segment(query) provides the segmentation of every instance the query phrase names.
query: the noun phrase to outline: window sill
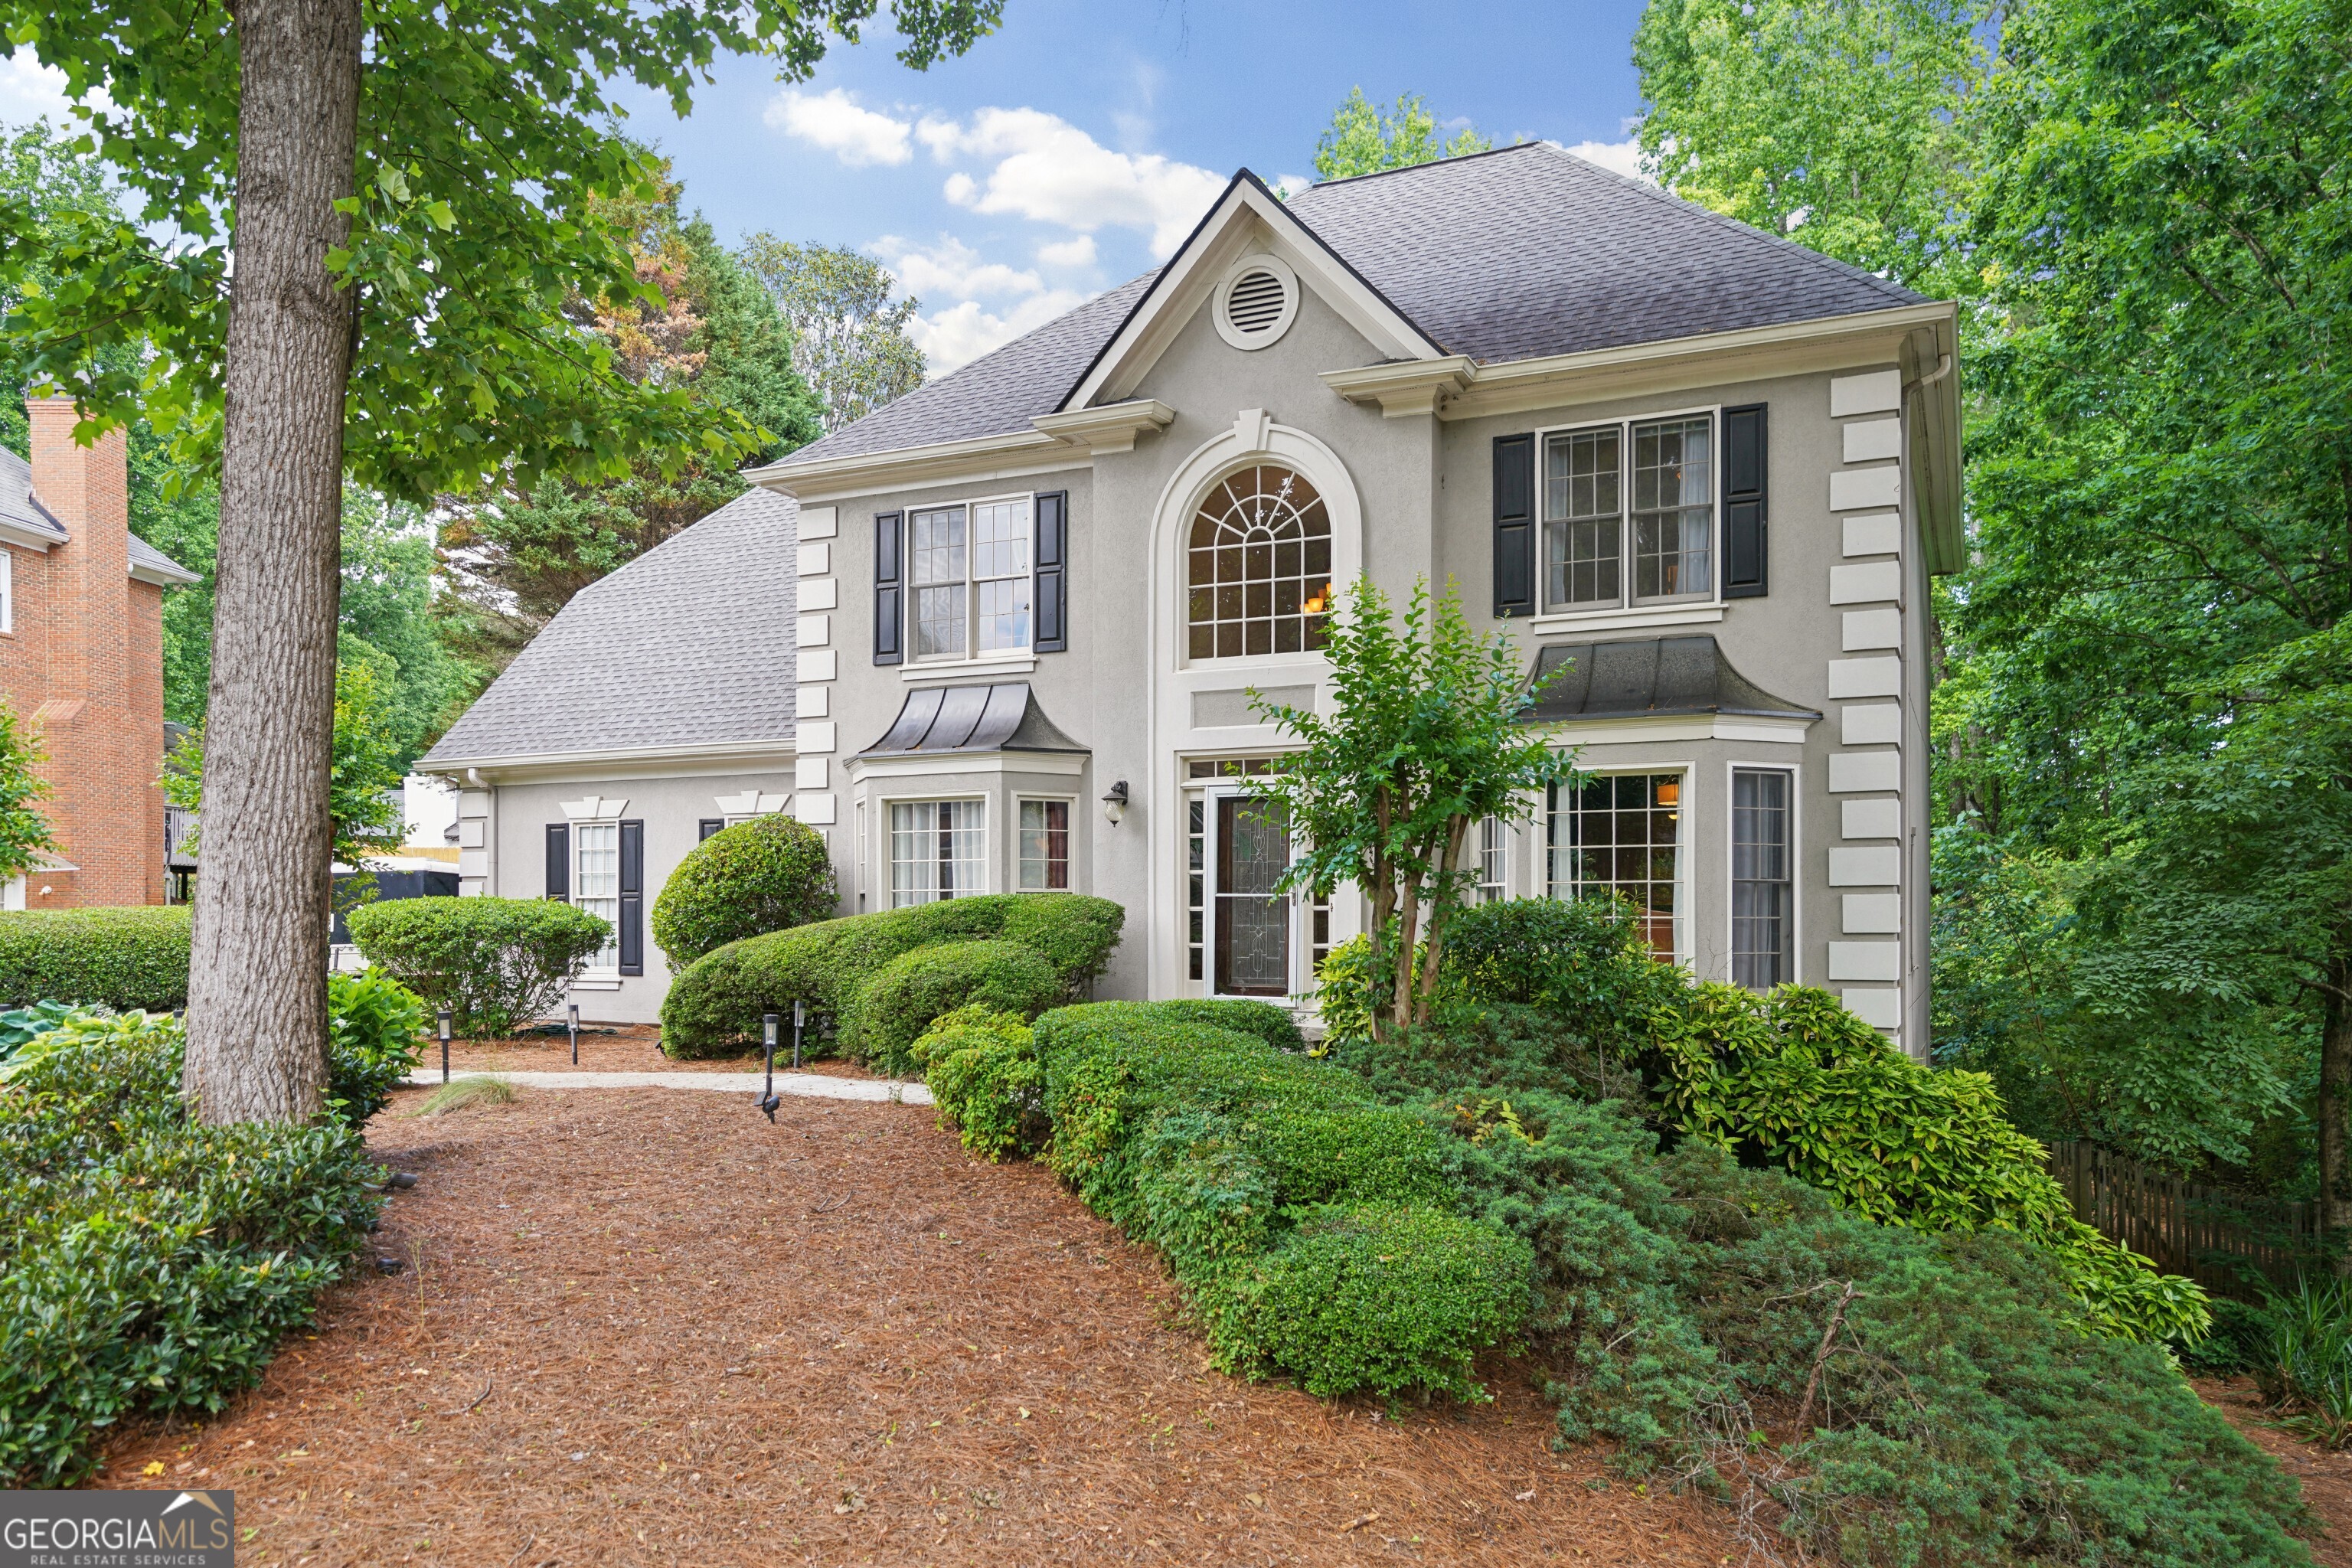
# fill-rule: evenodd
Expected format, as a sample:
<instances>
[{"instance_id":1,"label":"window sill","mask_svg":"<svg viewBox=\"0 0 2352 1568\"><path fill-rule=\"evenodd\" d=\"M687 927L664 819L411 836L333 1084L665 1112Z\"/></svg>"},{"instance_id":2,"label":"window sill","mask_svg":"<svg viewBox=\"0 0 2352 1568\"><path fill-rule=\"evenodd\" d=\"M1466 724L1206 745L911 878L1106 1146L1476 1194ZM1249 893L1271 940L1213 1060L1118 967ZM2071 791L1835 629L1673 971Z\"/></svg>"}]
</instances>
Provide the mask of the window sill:
<instances>
[{"instance_id":1,"label":"window sill","mask_svg":"<svg viewBox=\"0 0 2352 1568\"><path fill-rule=\"evenodd\" d=\"M909 662L901 668L900 679L905 681L967 678L978 675L999 675L1034 672L1038 658L1034 653L1020 653L971 659Z\"/></svg>"},{"instance_id":2,"label":"window sill","mask_svg":"<svg viewBox=\"0 0 2352 1568\"><path fill-rule=\"evenodd\" d=\"M1582 628L1611 629L1717 624L1724 619L1725 606L1718 603L1648 605L1608 610L1578 612L1550 612L1528 618L1527 625L1538 631Z\"/></svg>"},{"instance_id":3,"label":"window sill","mask_svg":"<svg viewBox=\"0 0 2352 1568\"><path fill-rule=\"evenodd\" d=\"M616 991L622 988L622 979L616 974L583 976L572 982L569 989L576 991Z\"/></svg>"}]
</instances>

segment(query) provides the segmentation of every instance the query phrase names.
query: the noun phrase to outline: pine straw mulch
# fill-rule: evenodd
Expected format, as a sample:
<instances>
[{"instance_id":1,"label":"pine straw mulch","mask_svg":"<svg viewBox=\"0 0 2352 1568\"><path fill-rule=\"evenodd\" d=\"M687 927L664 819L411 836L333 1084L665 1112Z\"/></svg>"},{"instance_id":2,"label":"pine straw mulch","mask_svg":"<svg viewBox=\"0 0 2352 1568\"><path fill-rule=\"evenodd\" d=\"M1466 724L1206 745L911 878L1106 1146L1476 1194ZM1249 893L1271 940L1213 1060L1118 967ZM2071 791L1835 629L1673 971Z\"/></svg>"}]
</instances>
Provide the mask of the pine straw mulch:
<instances>
[{"instance_id":1,"label":"pine straw mulch","mask_svg":"<svg viewBox=\"0 0 2352 1568\"><path fill-rule=\"evenodd\" d=\"M2305 1539L2315 1561L2326 1568L2352 1568L2352 1454L2306 1442L2277 1425L2250 1377L2237 1376L2226 1378L2192 1377L2194 1390L2301 1485L2303 1501L2326 1525L2326 1535Z\"/></svg>"},{"instance_id":2,"label":"pine straw mulch","mask_svg":"<svg viewBox=\"0 0 2352 1568\"><path fill-rule=\"evenodd\" d=\"M421 1182L391 1200L378 1244L404 1270L337 1288L313 1336L292 1339L258 1387L203 1430L140 1425L116 1437L101 1486L206 1484L236 1489L246 1565L427 1564L1043 1563L1046 1563L1718 1564L1734 1557L1719 1510L1607 1477L1596 1450L1549 1451L1549 1416L1517 1367L1491 1366L1495 1405L1412 1411L1402 1419L1210 1372L1156 1258L1087 1212L1040 1167L974 1163L919 1107L787 1100L772 1127L744 1100L659 1089L528 1090L512 1106L415 1120L425 1090L405 1090L370 1131L380 1155Z\"/></svg>"},{"instance_id":3,"label":"pine straw mulch","mask_svg":"<svg viewBox=\"0 0 2352 1568\"><path fill-rule=\"evenodd\" d=\"M685 1071L730 1073L761 1070L761 1055L704 1060L674 1060L661 1052L659 1026L652 1025L583 1024L580 1038L580 1059L575 1070L567 1035L530 1033L509 1039L453 1040L450 1057L452 1070L503 1072L519 1071ZM843 1060L806 1060L800 1071L834 1076L871 1076ZM427 1039L419 1058L419 1070L436 1076L441 1063L437 1040ZM778 1071L790 1070L788 1024L778 1057Z\"/></svg>"}]
</instances>

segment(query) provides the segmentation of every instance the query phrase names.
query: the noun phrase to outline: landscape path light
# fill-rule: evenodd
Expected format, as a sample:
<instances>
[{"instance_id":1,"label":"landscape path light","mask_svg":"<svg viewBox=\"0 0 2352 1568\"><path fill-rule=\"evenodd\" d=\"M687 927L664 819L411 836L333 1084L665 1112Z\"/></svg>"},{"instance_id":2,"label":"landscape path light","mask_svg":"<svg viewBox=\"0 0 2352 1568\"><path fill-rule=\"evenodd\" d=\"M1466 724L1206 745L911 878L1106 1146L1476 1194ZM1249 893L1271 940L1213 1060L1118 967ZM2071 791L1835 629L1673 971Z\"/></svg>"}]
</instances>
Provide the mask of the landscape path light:
<instances>
[{"instance_id":1,"label":"landscape path light","mask_svg":"<svg viewBox=\"0 0 2352 1568\"><path fill-rule=\"evenodd\" d=\"M800 1071L802 1065L802 1042L804 1019L804 1003L796 999L793 1005L793 1071Z\"/></svg>"},{"instance_id":2,"label":"landscape path light","mask_svg":"<svg viewBox=\"0 0 2352 1568\"><path fill-rule=\"evenodd\" d=\"M579 1060L578 1046L579 1033L579 1007L576 1001L571 1001L567 1007L567 1026L570 1037L572 1064L576 1067Z\"/></svg>"},{"instance_id":3,"label":"landscape path light","mask_svg":"<svg viewBox=\"0 0 2352 1568\"><path fill-rule=\"evenodd\" d=\"M450 1047L452 1030L452 1013L445 1008L437 1012L437 1031L441 1049L443 1081L446 1086L450 1080Z\"/></svg>"},{"instance_id":4,"label":"landscape path light","mask_svg":"<svg viewBox=\"0 0 2352 1568\"><path fill-rule=\"evenodd\" d=\"M780 1100L773 1088L773 1070L779 1034L779 1016L772 1011L763 1015L763 1033L765 1058L765 1089L758 1105L765 1113L772 1125Z\"/></svg>"}]
</instances>

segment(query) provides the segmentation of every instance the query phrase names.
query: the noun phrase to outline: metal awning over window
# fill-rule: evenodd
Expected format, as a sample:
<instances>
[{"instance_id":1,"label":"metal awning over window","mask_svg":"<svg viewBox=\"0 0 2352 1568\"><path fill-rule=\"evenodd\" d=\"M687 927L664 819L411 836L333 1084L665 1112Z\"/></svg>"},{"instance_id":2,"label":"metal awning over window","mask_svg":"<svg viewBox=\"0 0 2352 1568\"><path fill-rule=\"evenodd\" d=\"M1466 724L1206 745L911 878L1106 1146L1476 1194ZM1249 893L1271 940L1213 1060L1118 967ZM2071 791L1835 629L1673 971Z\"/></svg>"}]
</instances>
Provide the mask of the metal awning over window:
<instances>
[{"instance_id":1,"label":"metal awning over window","mask_svg":"<svg viewBox=\"0 0 2352 1568\"><path fill-rule=\"evenodd\" d=\"M1544 723L1635 717L1711 714L1815 720L1822 714L1773 696L1746 679L1728 663L1713 635L1546 646L1539 650L1530 680L1539 681L1566 667L1523 718L1525 723Z\"/></svg>"},{"instance_id":2,"label":"metal awning over window","mask_svg":"<svg viewBox=\"0 0 2352 1568\"><path fill-rule=\"evenodd\" d=\"M1070 739L1043 713L1027 681L984 685L919 688L908 692L900 711L885 735L858 754L871 758L959 752L971 753L1018 752L1087 753L1088 749Z\"/></svg>"}]
</instances>

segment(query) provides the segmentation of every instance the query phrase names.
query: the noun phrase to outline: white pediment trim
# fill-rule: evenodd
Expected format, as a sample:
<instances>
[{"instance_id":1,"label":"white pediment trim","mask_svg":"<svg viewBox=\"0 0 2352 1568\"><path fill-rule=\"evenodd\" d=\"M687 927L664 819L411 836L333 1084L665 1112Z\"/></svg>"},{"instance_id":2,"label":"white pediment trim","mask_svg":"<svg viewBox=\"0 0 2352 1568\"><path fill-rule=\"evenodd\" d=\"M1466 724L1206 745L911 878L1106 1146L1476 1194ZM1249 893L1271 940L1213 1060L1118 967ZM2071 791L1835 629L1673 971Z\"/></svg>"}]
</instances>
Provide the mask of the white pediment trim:
<instances>
[{"instance_id":1,"label":"white pediment trim","mask_svg":"<svg viewBox=\"0 0 2352 1568\"><path fill-rule=\"evenodd\" d=\"M570 821L603 821L618 819L625 811L628 803L625 797L618 798L592 795L580 800L562 803L562 808Z\"/></svg>"},{"instance_id":2,"label":"white pediment trim","mask_svg":"<svg viewBox=\"0 0 2352 1568\"><path fill-rule=\"evenodd\" d=\"M721 816L748 817L777 814L784 810L791 797L786 793L763 793L755 789L736 795L712 797Z\"/></svg>"},{"instance_id":3,"label":"white pediment trim","mask_svg":"<svg viewBox=\"0 0 2352 1568\"><path fill-rule=\"evenodd\" d=\"M1435 360L1445 352L1343 261L1250 172L1244 168L1155 279L1118 331L1060 407L1062 411L1084 410L1100 402L1123 402L1218 287L1234 262L1255 251L1279 259L1388 360Z\"/></svg>"}]
</instances>

